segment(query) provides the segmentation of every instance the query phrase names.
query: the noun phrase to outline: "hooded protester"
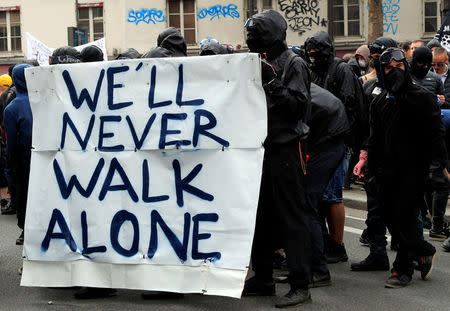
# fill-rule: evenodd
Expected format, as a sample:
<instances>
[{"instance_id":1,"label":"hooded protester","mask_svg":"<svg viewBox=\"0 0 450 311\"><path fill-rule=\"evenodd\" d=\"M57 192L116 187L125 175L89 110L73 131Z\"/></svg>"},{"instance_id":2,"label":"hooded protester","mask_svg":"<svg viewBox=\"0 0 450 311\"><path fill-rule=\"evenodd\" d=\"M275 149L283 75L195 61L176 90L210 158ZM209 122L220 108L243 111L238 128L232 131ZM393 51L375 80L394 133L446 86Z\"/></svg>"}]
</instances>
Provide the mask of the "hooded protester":
<instances>
[{"instance_id":1,"label":"hooded protester","mask_svg":"<svg viewBox=\"0 0 450 311\"><path fill-rule=\"evenodd\" d=\"M345 108L340 100L328 91L311 82L311 115L308 125L310 128L310 132L308 136L308 153L309 157L306 166L306 191L307 213L309 222L312 252L312 263L311 267L312 273L310 287L326 286L331 285L331 278L324 252L321 221L319 215L319 204L326 188L336 169L342 161L345 151L344 139L349 129Z\"/></svg>"},{"instance_id":2,"label":"hooded protester","mask_svg":"<svg viewBox=\"0 0 450 311\"><path fill-rule=\"evenodd\" d=\"M81 53L73 47L69 46L65 46L57 48L53 51L52 56L49 57L49 64L52 65L61 64L80 63L81 61Z\"/></svg>"},{"instance_id":3,"label":"hooded protester","mask_svg":"<svg viewBox=\"0 0 450 311\"><path fill-rule=\"evenodd\" d=\"M27 90L25 75L25 69L33 66L26 64L22 64L14 67L12 76L16 89L16 98L4 109L4 123L7 139L6 147L10 171L11 178L16 190L16 205L18 221L18 226L22 230L21 234L15 243L22 246L24 237L24 225L25 219L29 176L31 155L32 131L32 115Z\"/></svg>"},{"instance_id":4,"label":"hooded protester","mask_svg":"<svg viewBox=\"0 0 450 311\"><path fill-rule=\"evenodd\" d=\"M245 282L243 295L275 295L275 286L272 275L273 271L273 250L280 248L278 240L286 251L287 263L290 273L288 278L291 289L287 294L277 299L276 307L286 307L310 301L308 286L310 274L310 242L307 222L304 186L305 176L300 170L304 168L304 148L302 144L299 153L299 141L307 136L308 129L306 123L310 112L310 75L306 63L294 53L287 48L286 39L287 23L280 13L271 9L255 15L246 22L247 42L250 51L261 55L262 81L266 95L268 112L268 135L264 143L265 149L263 169L252 253L252 267L256 275Z\"/></svg>"},{"instance_id":5,"label":"hooded protester","mask_svg":"<svg viewBox=\"0 0 450 311\"><path fill-rule=\"evenodd\" d=\"M200 44L199 55L201 56L214 55L229 54L227 48L217 42L207 42L201 45Z\"/></svg>"},{"instance_id":6,"label":"hooded protester","mask_svg":"<svg viewBox=\"0 0 450 311\"><path fill-rule=\"evenodd\" d=\"M361 75L366 75L369 71L369 59L370 51L367 45L362 45L356 50L355 54L355 58L358 63L361 73Z\"/></svg>"},{"instance_id":7,"label":"hooded protester","mask_svg":"<svg viewBox=\"0 0 450 311\"><path fill-rule=\"evenodd\" d=\"M383 84L386 89L371 103L370 135L368 143L367 176L368 180L366 188L377 200L381 207L385 221L393 237L398 240L399 246L391 275L385 283L385 287L392 288L404 287L410 283L414 271L413 260L418 261L422 279L427 279L433 267L435 248L423 239L418 229L418 217L427 178L431 184L445 182L444 169L447 162L447 157L444 139L445 131L442 122L439 108L436 104L435 96L421 87L413 84L407 61L401 49L389 47L379 58Z\"/></svg>"},{"instance_id":8,"label":"hooded protester","mask_svg":"<svg viewBox=\"0 0 450 311\"><path fill-rule=\"evenodd\" d=\"M81 53L81 58L82 62L94 62L103 61L104 59L104 55L102 50L97 46L93 45L90 45L82 49Z\"/></svg>"},{"instance_id":9,"label":"hooded protester","mask_svg":"<svg viewBox=\"0 0 450 311\"><path fill-rule=\"evenodd\" d=\"M136 59L141 57L141 55L137 50L133 48L129 48L120 54L116 57L116 60L127 59Z\"/></svg>"},{"instance_id":10,"label":"hooded protester","mask_svg":"<svg viewBox=\"0 0 450 311\"><path fill-rule=\"evenodd\" d=\"M171 57L172 55L172 53L166 49L165 49L161 47L155 47L146 53L141 56L141 58L160 58Z\"/></svg>"},{"instance_id":11,"label":"hooded protester","mask_svg":"<svg viewBox=\"0 0 450 311\"><path fill-rule=\"evenodd\" d=\"M414 82L423 87L435 95L439 98L440 104L445 102L444 90L444 86L441 80L440 76L430 70L432 67L432 62L433 56L431 50L427 47L419 47L414 50L412 58L410 65L411 69L411 75Z\"/></svg>"},{"instance_id":12,"label":"hooded protester","mask_svg":"<svg viewBox=\"0 0 450 311\"><path fill-rule=\"evenodd\" d=\"M360 100L363 99L361 84L357 79L349 65L339 58L334 56L334 49L332 41L328 33L323 31L318 31L306 40L305 45L306 53L311 65L312 75L312 81L330 92L335 96L341 100L344 105L349 123L350 129L346 138L346 146L350 149L359 149L358 127L359 121ZM328 223L329 233L324 235L324 239L326 244L325 251L325 255L328 263L346 262L348 258L343 241L345 218L345 211L342 191L344 184L344 178L347 172L350 155L346 153L341 163L337 168L333 177L323 196L323 200L322 209ZM323 233L328 232L324 222L323 227Z\"/></svg>"},{"instance_id":13,"label":"hooded protester","mask_svg":"<svg viewBox=\"0 0 450 311\"><path fill-rule=\"evenodd\" d=\"M171 57L178 57L187 56L187 46L185 41L179 30L173 27L170 27L160 33L157 39L157 46L165 49L171 52Z\"/></svg>"}]
</instances>

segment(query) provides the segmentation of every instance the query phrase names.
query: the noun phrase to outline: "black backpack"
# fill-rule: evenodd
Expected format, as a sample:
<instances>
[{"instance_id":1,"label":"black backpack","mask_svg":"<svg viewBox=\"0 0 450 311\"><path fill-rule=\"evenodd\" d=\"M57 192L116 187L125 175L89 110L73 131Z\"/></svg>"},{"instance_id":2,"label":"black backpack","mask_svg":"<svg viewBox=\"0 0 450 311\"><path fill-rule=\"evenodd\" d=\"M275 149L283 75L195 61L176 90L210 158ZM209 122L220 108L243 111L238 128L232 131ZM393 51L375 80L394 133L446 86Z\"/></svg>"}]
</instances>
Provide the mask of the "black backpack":
<instances>
[{"instance_id":1,"label":"black backpack","mask_svg":"<svg viewBox=\"0 0 450 311\"><path fill-rule=\"evenodd\" d=\"M369 120L367 120L369 114L368 111L369 107L366 96L364 94L363 88L362 84L351 69L353 80L355 87L355 103L354 108L350 116L347 109L346 109L348 120L354 120L354 124L351 124L350 135L354 135L354 139L352 139L352 146L349 146L356 150L360 149L364 139L361 134L365 132L365 127L368 123ZM335 56L333 64L330 66L330 70L328 72L328 76L325 81L324 88L330 91L331 93L336 94L338 93L337 76L337 69L342 63L346 62L340 58L336 57Z\"/></svg>"}]
</instances>

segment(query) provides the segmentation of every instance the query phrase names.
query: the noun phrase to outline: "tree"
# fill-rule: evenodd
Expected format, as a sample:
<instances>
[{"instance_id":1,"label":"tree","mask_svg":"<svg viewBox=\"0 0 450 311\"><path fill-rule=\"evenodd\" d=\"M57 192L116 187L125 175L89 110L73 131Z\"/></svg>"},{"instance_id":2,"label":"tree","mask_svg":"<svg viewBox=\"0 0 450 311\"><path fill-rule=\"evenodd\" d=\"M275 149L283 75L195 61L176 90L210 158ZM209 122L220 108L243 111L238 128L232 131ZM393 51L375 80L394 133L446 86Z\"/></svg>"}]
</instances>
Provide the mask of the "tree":
<instances>
[{"instance_id":1,"label":"tree","mask_svg":"<svg viewBox=\"0 0 450 311\"><path fill-rule=\"evenodd\" d=\"M369 14L368 18L369 20L368 31L368 43L373 42L377 38L383 35L383 17L382 0L368 0L368 7Z\"/></svg>"}]
</instances>

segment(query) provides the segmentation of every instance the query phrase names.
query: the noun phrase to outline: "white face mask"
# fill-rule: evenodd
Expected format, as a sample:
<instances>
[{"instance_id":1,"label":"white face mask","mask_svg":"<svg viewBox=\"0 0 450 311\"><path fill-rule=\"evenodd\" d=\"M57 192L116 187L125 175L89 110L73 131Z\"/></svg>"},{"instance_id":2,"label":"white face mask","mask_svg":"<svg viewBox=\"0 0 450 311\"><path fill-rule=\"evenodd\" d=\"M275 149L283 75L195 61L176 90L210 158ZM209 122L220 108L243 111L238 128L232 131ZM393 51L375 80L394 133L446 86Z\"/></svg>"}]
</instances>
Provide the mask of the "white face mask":
<instances>
[{"instance_id":1,"label":"white face mask","mask_svg":"<svg viewBox=\"0 0 450 311\"><path fill-rule=\"evenodd\" d=\"M366 68L367 64L365 60L359 60L358 63L361 68Z\"/></svg>"},{"instance_id":2,"label":"white face mask","mask_svg":"<svg viewBox=\"0 0 450 311\"><path fill-rule=\"evenodd\" d=\"M309 57L310 62L313 64L315 63L315 58L313 57Z\"/></svg>"}]
</instances>

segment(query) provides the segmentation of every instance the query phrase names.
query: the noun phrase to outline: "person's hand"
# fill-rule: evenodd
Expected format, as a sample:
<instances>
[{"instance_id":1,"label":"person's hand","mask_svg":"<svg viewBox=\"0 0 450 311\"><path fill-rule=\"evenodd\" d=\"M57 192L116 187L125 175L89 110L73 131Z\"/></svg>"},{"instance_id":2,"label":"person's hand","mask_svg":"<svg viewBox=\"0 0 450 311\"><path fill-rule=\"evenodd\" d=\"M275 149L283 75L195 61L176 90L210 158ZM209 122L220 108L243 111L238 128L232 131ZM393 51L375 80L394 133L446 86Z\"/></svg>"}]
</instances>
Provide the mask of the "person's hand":
<instances>
[{"instance_id":1,"label":"person's hand","mask_svg":"<svg viewBox=\"0 0 450 311\"><path fill-rule=\"evenodd\" d=\"M367 151L365 150L361 150L360 152L359 159L358 163L355 166L353 170L353 174L359 178L365 177L364 176L364 171L366 166L367 160Z\"/></svg>"},{"instance_id":2,"label":"person's hand","mask_svg":"<svg viewBox=\"0 0 450 311\"><path fill-rule=\"evenodd\" d=\"M273 66L264 59L261 59L261 69L262 81L263 85L266 85L272 83L277 77L276 71L275 70Z\"/></svg>"}]
</instances>

